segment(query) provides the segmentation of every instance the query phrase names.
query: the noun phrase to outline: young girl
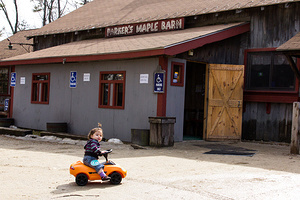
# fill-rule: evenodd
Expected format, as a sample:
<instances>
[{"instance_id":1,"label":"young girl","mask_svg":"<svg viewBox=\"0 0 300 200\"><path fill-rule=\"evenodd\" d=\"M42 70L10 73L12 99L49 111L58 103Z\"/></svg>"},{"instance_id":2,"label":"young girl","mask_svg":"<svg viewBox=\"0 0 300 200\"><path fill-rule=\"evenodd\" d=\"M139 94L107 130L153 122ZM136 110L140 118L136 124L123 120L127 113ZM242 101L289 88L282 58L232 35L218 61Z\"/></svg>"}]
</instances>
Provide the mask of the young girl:
<instances>
[{"instance_id":1,"label":"young girl","mask_svg":"<svg viewBox=\"0 0 300 200\"><path fill-rule=\"evenodd\" d=\"M85 152L84 156L83 161L84 164L91 167L95 169L100 176L101 176L102 180L109 180L110 178L103 172L104 165L99 162L97 157L103 153L105 153L100 150L100 141L102 140L103 136L103 132L101 126L102 126L99 122L98 124L98 128L95 128L90 131L88 135L88 139L89 139L85 146L84 145Z\"/></svg>"}]
</instances>

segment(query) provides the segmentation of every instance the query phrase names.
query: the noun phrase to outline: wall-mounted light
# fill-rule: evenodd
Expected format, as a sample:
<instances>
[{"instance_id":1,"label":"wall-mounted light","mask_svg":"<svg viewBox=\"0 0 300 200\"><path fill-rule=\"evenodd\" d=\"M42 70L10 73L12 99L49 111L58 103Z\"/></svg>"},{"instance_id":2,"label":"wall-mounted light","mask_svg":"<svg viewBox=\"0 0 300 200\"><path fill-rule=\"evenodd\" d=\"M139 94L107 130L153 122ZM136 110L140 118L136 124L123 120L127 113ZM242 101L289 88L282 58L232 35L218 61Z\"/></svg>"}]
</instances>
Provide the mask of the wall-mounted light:
<instances>
[{"instance_id":1,"label":"wall-mounted light","mask_svg":"<svg viewBox=\"0 0 300 200\"><path fill-rule=\"evenodd\" d=\"M13 50L13 44L17 44L21 46L29 53L30 51L30 49L26 49L24 46L24 45L35 46L33 44L25 43L12 43L10 39L8 38L6 39L9 41L8 48L9 50Z\"/></svg>"},{"instance_id":2,"label":"wall-mounted light","mask_svg":"<svg viewBox=\"0 0 300 200\"><path fill-rule=\"evenodd\" d=\"M290 4L289 3L285 3L285 8L289 8Z\"/></svg>"},{"instance_id":3,"label":"wall-mounted light","mask_svg":"<svg viewBox=\"0 0 300 200\"><path fill-rule=\"evenodd\" d=\"M194 53L193 49L192 49L188 51L188 55L191 56L195 55L194 54Z\"/></svg>"}]
</instances>

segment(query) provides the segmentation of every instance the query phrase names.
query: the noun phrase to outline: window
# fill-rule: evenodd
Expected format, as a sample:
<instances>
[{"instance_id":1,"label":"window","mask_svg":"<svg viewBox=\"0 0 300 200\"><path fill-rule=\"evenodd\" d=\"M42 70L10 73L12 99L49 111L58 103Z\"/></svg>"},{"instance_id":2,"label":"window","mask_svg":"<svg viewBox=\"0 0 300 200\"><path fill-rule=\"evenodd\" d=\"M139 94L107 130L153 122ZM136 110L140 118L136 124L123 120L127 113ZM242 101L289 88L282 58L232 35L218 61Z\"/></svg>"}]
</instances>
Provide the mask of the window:
<instances>
[{"instance_id":1,"label":"window","mask_svg":"<svg viewBox=\"0 0 300 200\"><path fill-rule=\"evenodd\" d=\"M182 63L172 62L171 71L171 85L174 86L183 86L184 84L184 63Z\"/></svg>"},{"instance_id":2,"label":"window","mask_svg":"<svg viewBox=\"0 0 300 200\"><path fill-rule=\"evenodd\" d=\"M49 104L49 96L50 78L50 73L36 73L32 75L32 88L31 101L32 103L43 104Z\"/></svg>"},{"instance_id":3,"label":"window","mask_svg":"<svg viewBox=\"0 0 300 200\"><path fill-rule=\"evenodd\" d=\"M1 68L0 69L0 95L8 95L9 93L9 69L5 67Z\"/></svg>"},{"instance_id":4,"label":"window","mask_svg":"<svg viewBox=\"0 0 300 200\"><path fill-rule=\"evenodd\" d=\"M126 75L125 71L120 71L122 72L100 72L99 97L99 107L102 108L109 108L124 109L125 91L125 75Z\"/></svg>"},{"instance_id":5,"label":"window","mask_svg":"<svg viewBox=\"0 0 300 200\"><path fill-rule=\"evenodd\" d=\"M252 52L247 52L247 61L246 82L246 90L277 91L295 91L295 82L296 78L285 56L279 52L269 51L261 52L256 51Z\"/></svg>"}]
</instances>

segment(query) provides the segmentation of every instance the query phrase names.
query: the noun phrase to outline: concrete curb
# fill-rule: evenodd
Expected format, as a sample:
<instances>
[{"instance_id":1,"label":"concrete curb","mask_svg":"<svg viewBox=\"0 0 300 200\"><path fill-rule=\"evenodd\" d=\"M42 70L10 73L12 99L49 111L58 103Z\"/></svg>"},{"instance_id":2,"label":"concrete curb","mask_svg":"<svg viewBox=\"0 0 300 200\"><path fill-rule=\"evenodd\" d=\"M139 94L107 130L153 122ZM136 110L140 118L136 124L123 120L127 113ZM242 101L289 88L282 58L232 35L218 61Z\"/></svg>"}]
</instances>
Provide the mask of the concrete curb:
<instances>
[{"instance_id":1,"label":"concrete curb","mask_svg":"<svg viewBox=\"0 0 300 200\"><path fill-rule=\"evenodd\" d=\"M29 134L32 134L32 130L27 129L11 128L4 127L0 127L0 134L5 135L10 135L21 136L25 136Z\"/></svg>"},{"instance_id":2,"label":"concrete curb","mask_svg":"<svg viewBox=\"0 0 300 200\"><path fill-rule=\"evenodd\" d=\"M23 136L23 137L27 135L33 134L33 130L29 129L13 128L4 127L0 127L0 135L10 135L19 136ZM87 136L78 135L74 135L66 133L56 133L52 132L42 131L41 133L40 131L40 136L54 136L60 138L69 138L75 140L87 140Z\"/></svg>"},{"instance_id":3,"label":"concrete curb","mask_svg":"<svg viewBox=\"0 0 300 200\"><path fill-rule=\"evenodd\" d=\"M61 138L69 138L75 140L87 140L87 136L78 135L74 135L66 133L56 133L52 132L42 131L41 133L40 131L40 136L55 136Z\"/></svg>"}]
</instances>

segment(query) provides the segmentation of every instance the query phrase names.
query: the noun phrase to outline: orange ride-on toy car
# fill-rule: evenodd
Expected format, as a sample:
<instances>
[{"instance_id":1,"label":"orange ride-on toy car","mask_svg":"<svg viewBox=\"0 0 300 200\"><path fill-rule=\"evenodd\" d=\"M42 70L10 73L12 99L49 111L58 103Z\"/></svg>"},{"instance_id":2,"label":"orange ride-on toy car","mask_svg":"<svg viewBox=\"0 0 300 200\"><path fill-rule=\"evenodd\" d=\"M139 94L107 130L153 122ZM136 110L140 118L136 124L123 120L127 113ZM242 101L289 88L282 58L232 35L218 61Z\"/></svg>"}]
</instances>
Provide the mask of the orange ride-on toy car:
<instances>
[{"instance_id":1,"label":"orange ride-on toy car","mask_svg":"<svg viewBox=\"0 0 300 200\"><path fill-rule=\"evenodd\" d=\"M101 176L96 172L96 170L88 166L84 165L81 161L78 161L70 165L70 174L73 175L78 186L85 186L88 182L90 180L101 180ZM108 154L112 152L111 148L110 150L105 151L105 153L101 155L105 156L106 162L102 163L104 166L104 172L111 178L110 180L111 184L112 184L116 185L121 183L122 179L126 177L127 173L127 171L120 166L116 164L112 161L108 160Z\"/></svg>"}]
</instances>

